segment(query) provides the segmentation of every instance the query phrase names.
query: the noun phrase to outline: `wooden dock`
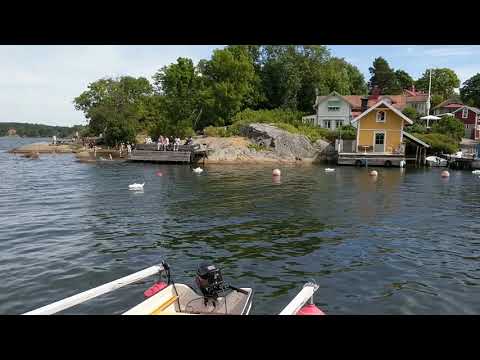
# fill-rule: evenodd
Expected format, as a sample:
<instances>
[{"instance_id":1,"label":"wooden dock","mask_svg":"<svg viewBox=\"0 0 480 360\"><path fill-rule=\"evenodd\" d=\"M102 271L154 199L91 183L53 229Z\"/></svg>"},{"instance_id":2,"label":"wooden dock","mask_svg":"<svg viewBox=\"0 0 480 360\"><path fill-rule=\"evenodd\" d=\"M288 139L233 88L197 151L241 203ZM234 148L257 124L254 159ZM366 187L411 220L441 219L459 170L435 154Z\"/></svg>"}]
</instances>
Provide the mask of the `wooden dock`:
<instances>
[{"instance_id":1,"label":"wooden dock","mask_svg":"<svg viewBox=\"0 0 480 360\"><path fill-rule=\"evenodd\" d=\"M199 145L180 145L177 151L173 151L173 145L168 146L167 150L157 150L157 144L138 144L127 159L130 161L150 162L173 163L193 163L197 162L201 159L205 159L207 156L206 150L201 150Z\"/></svg>"},{"instance_id":2,"label":"wooden dock","mask_svg":"<svg viewBox=\"0 0 480 360\"><path fill-rule=\"evenodd\" d=\"M401 161L407 161L405 155L401 154L379 153L363 153L360 152L356 153L338 153L337 165L342 165L369 166L384 166L388 167L393 166L401 167Z\"/></svg>"},{"instance_id":3,"label":"wooden dock","mask_svg":"<svg viewBox=\"0 0 480 360\"><path fill-rule=\"evenodd\" d=\"M470 170L479 169L480 167L480 160L475 158L472 154L472 156L466 157L443 156L440 156L447 160L447 166L452 169L461 170Z\"/></svg>"}]
</instances>

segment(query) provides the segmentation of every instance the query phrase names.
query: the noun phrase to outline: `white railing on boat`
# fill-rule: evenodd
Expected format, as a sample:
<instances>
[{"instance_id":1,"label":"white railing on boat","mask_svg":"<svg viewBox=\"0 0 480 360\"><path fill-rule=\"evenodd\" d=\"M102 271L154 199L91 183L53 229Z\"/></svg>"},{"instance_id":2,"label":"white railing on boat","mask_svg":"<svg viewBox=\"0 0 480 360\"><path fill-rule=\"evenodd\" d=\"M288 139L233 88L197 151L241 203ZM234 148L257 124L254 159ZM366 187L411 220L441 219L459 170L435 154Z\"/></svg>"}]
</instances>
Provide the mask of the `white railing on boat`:
<instances>
[{"instance_id":1,"label":"white railing on boat","mask_svg":"<svg viewBox=\"0 0 480 360\"><path fill-rule=\"evenodd\" d=\"M313 303L313 295L318 289L318 285L313 283L306 283L302 289L292 301L281 311L279 315L296 315L299 310L308 302Z\"/></svg>"},{"instance_id":2,"label":"white railing on boat","mask_svg":"<svg viewBox=\"0 0 480 360\"><path fill-rule=\"evenodd\" d=\"M118 289L122 287L136 282L148 277L159 273L165 269L162 265L156 265L135 273L86 291L42 307L23 314L24 315L51 315L72 307L99 296Z\"/></svg>"}]
</instances>

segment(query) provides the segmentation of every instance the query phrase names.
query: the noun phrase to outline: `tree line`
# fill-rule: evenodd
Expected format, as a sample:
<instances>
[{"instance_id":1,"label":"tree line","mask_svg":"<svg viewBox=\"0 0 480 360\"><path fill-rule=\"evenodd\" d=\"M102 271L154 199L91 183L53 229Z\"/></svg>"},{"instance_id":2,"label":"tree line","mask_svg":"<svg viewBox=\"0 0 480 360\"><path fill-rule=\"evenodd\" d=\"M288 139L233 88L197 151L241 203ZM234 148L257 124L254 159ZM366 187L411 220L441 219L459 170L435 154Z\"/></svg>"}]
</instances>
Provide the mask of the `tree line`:
<instances>
[{"instance_id":1,"label":"tree line","mask_svg":"<svg viewBox=\"0 0 480 360\"><path fill-rule=\"evenodd\" d=\"M0 123L0 136L8 136L8 129L15 129L18 136L31 137L51 137L55 135L59 138L66 138L74 136L77 131L81 134L85 127L81 125L71 126L73 127L52 126L40 124L22 123L10 122L5 123Z\"/></svg>"},{"instance_id":2,"label":"tree line","mask_svg":"<svg viewBox=\"0 0 480 360\"><path fill-rule=\"evenodd\" d=\"M88 130L91 135L102 134L108 145L134 141L136 132L144 131L155 137L159 134L182 136L188 136L209 126L217 127L230 125L235 115L245 110L268 110L277 109L305 114L312 113L316 95L326 95L334 91L347 95L366 95L376 87L383 94L398 94L414 85L420 90L428 91L428 70L416 81L404 70L391 68L386 60L381 57L375 59L370 70L371 78L367 82L358 68L341 58L333 57L326 46L318 45L234 45L212 51L210 59L202 59L196 65L190 58L178 58L176 62L161 68L152 76L152 82L144 77L123 76L116 78L106 77L91 83L85 91L73 100L75 108L83 112L88 122ZM432 76L432 100L438 103L453 95L461 83L452 69L434 69ZM480 97L480 92L469 97Z\"/></svg>"}]
</instances>

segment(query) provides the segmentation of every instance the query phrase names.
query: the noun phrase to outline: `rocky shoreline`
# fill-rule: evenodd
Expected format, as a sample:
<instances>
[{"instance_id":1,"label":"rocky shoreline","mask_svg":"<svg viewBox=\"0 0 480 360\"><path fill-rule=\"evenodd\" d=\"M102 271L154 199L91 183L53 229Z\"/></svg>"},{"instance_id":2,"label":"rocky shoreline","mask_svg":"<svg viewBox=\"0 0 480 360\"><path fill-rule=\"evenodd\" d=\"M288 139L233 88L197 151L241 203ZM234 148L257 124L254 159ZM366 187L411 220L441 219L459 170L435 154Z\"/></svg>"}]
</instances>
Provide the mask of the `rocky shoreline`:
<instances>
[{"instance_id":1,"label":"rocky shoreline","mask_svg":"<svg viewBox=\"0 0 480 360\"><path fill-rule=\"evenodd\" d=\"M9 150L8 153L19 154L23 154L36 153L42 154L65 153L71 153L75 152L77 148L73 145L56 145L45 143L36 143L21 146L20 147Z\"/></svg>"},{"instance_id":2,"label":"rocky shoreline","mask_svg":"<svg viewBox=\"0 0 480 360\"><path fill-rule=\"evenodd\" d=\"M270 163L303 164L309 164L332 160L335 155L334 147L328 141L318 140L313 143L303 135L293 134L269 124L254 123L244 127L241 132L242 136L222 137L213 137L201 136L194 138L194 144L198 144L207 151L208 156L205 160L206 164ZM110 149L97 149L96 157L92 149L86 149L79 144L56 145L44 143L37 143L22 146L7 152L15 154L21 154L26 157L37 158L39 154L69 154L73 153L79 162L93 163L109 159L111 154L113 160L127 160L119 155L118 150Z\"/></svg>"},{"instance_id":3,"label":"rocky shoreline","mask_svg":"<svg viewBox=\"0 0 480 360\"><path fill-rule=\"evenodd\" d=\"M302 163L309 164L333 159L335 152L334 147L326 141L322 140L311 143L308 138L302 135L289 133L272 125L255 123L247 126L242 129L242 136L224 137L199 137L194 139L194 143L202 146L207 149L208 157L205 161L205 163L293 163Z\"/></svg>"}]
</instances>

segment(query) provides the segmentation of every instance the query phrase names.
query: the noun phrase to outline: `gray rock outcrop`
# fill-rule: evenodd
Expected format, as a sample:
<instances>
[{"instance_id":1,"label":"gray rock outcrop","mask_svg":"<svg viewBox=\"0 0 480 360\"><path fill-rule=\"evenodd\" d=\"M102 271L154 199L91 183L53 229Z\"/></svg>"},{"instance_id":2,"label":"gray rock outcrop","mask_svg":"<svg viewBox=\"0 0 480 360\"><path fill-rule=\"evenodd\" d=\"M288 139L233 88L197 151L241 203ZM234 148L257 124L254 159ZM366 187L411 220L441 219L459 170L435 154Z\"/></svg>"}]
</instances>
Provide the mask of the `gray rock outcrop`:
<instances>
[{"instance_id":1,"label":"gray rock outcrop","mask_svg":"<svg viewBox=\"0 0 480 360\"><path fill-rule=\"evenodd\" d=\"M254 123L241 128L242 135L248 138L253 142L264 147L268 148L280 156L286 158L292 158L299 160L304 158L311 159L316 157L318 151L304 135L294 134L271 125L259 123Z\"/></svg>"}]
</instances>

